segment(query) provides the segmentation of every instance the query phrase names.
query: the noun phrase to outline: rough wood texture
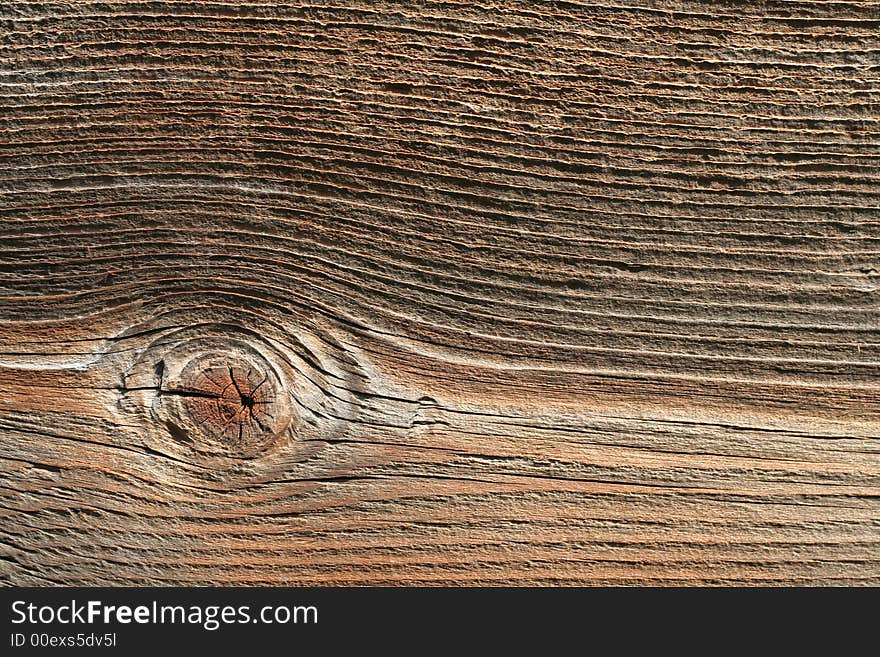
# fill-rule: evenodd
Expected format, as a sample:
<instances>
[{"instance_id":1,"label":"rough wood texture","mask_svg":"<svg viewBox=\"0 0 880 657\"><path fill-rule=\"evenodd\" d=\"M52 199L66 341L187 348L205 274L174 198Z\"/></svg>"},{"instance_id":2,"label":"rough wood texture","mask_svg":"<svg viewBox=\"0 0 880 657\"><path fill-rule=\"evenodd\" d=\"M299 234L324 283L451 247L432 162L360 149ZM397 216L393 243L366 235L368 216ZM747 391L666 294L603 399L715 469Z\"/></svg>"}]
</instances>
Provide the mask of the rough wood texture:
<instances>
[{"instance_id":1,"label":"rough wood texture","mask_svg":"<svg viewBox=\"0 0 880 657\"><path fill-rule=\"evenodd\" d=\"M472 2L24 2L0 3L0 450L0 578L12 584L880 584L880 6L875 2L520 1Z\"/></svg>"}]
</instances>

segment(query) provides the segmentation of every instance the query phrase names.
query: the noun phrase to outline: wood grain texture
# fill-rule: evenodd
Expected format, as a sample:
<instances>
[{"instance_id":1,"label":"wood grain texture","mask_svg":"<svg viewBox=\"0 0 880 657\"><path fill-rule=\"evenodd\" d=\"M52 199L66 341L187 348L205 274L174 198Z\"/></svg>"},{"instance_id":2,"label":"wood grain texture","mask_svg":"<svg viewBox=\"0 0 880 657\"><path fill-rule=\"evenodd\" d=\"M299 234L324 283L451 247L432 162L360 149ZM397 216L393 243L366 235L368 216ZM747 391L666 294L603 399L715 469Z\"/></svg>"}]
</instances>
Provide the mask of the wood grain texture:
<instances>
[{"instance_id":1,"label":"wood grain texture","mask_svg":"<svg viewBox=\"0 0 880 657\"><path fill-rule=\"evenodd\" d=\"M0 2L0 579L7 584L265 584L880 584L880 6L877 2L636 0L632 2L334 2L30 2Z\"/></svg>"}]
</instances>

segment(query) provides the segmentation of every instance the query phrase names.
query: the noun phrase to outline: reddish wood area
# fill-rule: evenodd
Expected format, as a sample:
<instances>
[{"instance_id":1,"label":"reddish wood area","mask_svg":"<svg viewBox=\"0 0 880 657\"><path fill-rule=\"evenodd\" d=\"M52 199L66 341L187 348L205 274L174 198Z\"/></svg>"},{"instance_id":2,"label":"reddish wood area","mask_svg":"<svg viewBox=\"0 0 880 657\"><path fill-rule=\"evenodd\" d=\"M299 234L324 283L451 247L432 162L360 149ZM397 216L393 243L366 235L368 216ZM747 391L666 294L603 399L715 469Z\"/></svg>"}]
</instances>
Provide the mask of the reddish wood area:
<instances>
[{"instance_id":1,"label":"reddish wood area","mask_svg":"<svg viewBox=\"0 0 880 657\"><path fill-rule=\"evenodd\" d=\"M880 584L880 8L875 2L639 0L632 2L302 2L7 1L0 10L0 582L21 585L513 585Z\"/></svg>"}]
</instances>

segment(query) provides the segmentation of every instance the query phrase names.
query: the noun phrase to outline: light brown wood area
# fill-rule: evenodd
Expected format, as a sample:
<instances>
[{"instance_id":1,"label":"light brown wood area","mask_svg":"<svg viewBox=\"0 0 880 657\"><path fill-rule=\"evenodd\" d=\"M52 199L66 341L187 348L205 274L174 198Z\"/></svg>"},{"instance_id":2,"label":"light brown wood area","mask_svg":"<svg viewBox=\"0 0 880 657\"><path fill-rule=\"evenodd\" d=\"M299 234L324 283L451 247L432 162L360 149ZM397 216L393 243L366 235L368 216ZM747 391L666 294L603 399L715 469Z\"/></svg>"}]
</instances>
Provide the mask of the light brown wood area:
<instances>
[{"instance_id":1,"label":"light brown wood area","mask_svg":"<svg viewBox=\"0 0 880 657\"><path fill-rule=\"evenodd\" d=\"M269 585L880 584L880 6L877 2L636 0L625 2L236 2L28 2L0 2L0 576L7 585Z\"/></svg>"}]
</instances>

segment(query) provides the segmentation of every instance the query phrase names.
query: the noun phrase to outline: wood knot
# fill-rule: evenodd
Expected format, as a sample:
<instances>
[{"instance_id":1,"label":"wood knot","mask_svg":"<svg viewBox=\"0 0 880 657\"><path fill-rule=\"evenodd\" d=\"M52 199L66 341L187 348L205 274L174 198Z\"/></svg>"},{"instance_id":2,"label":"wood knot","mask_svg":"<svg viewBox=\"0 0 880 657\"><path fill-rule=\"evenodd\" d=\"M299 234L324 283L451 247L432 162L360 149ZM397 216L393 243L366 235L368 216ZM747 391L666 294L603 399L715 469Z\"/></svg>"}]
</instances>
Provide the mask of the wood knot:
<instances>
[{"instance_id":1,"label":"wood knot","mask_svg":"<svg viewBox=\"0 0 880 657\"><path fill-rule=\"evenodd\" d=\"M159 391L157 413L165 422L174 438L190 445L197 451L240 458L254 458L268 453L294 425L284 380L268 361L255 351L230 348L225 352L212 350L195 354L181 365L173 352L157 363Z\"/></svg>"},{"instance_id":2,"label":"wood knot","mask_svg":"<svg viewBox=\"0 0 880 657\"><path fill-rule=\"evenodd\" d=\"M329 436L339 439L353 426L361 408L355 393L363 391L368 376L355 357L335 337L331 327L321 326L310 332L300 325L278 328L269 323L262 324L259 332L232 322L222 316L215 321L187 322L185 326L153 330L150 324L131 327L129 331L144 341L128 353L132 359L122 372L118 407L132 423L140 427L144 446L150 450L225 473L312 458L318 441Z\"/></svg>"},{"instance_id":3,"label":"wood knot","mask_svg":"<svg viewBox=\"0 0 880 657\"><path fill-rule=\"evenodd\" d=\"M279 404L275 378L255 364L232 358L221 358L220 362L206 363L199 359L183 370L181 378L182 387L170 392L183 396L183 406L188 414L194 418L203 431L209 433L216 440L232 446L241 446L260 441L261 436L277 434L280 414L282 422L290 419L285 417Z\"/></svg>"}]
</instances>

